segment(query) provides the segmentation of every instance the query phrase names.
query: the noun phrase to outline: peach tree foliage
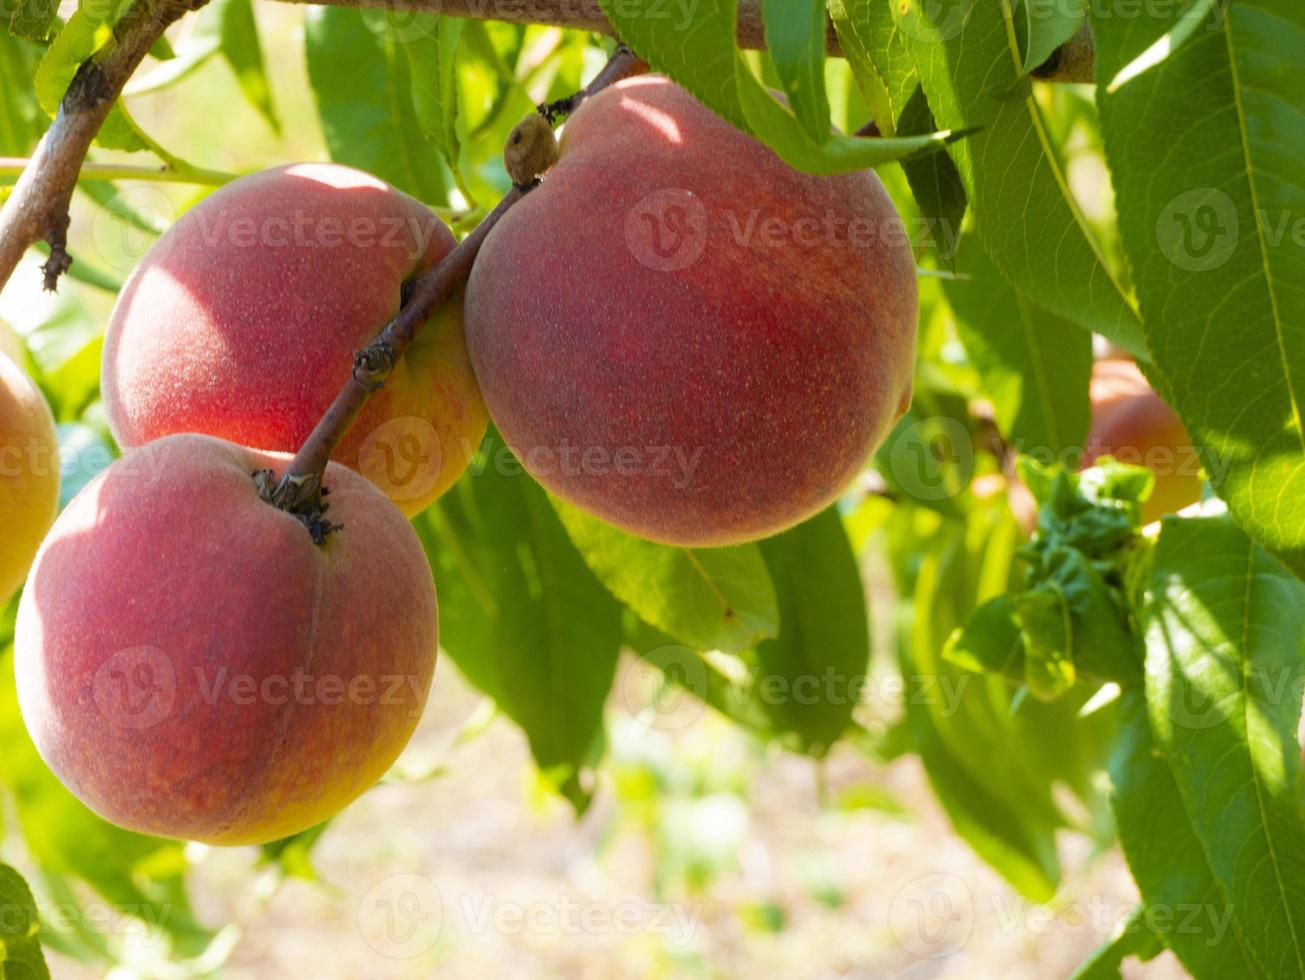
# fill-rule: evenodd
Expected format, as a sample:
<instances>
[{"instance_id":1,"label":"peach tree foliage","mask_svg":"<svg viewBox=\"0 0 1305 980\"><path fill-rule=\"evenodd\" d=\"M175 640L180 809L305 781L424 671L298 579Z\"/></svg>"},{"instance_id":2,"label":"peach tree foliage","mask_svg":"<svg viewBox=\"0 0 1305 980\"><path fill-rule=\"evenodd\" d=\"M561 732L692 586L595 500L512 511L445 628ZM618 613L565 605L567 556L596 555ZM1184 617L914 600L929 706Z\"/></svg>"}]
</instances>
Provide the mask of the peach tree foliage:
<instances>
[{"instance_id":1,"label":"peach tree foliage","mask_svg":"<svg viewBox=\"0 0 1305 980\"><path fill-rule=\"evenodd\" d=\"M1082 976L1117 976L1121 961L1170 949L1193 976L1305 977L1305 842L1298 741L1305 617L1305 334L1305 8L1296 0L1195 0L1185 5L1023 0L768 0L761 5L769 51L744 51L735 43L736 2L704 0L672 16L655 0L602 0L615 31L642 57L799 170L828 174L876 166L904 214L923 275L915 404L840 504L774 539L721 549L678 549L636 539L552 497L528 477L492 431L462 483L415 520L438 581L443 652L524 734L542 776L583 812L602 777L605 719L622 649L762 740L820 759L837 744L879 760L915 752L954 829L1023 896L1047 902L1064 879L1055 838L1067 830L1119 842L1142 896L1137 915L1082 968ZM302 38L308 85L330 158L369 171L431 206L455 213L464 234L509 188L498 152L543 83L551 100L577 91L611 43L571 30L542 45L537 27L311 6ZM0 782L47 894L74 901L74 884L161 928L177 960L199 956L215 939L188 911L182 845L118 830L86 811L44 769L17 714L10 661L13 603L0 621ZM1203 509L1139 531L1147 473L1110 464L1078 476L1044 463L1081 447L1088 431L1093 332L1133 354L1190 432L1211 487ZM225 62L248 106L231 106L233 141L248 127L278 133L284 122L252 0L214 0L164 41L101 128L98 144L194 178L198 188L222 179L194 162L202 148L160 146L130 112L138 92L182 87L191 73ZM129 4L85 2L64 21L41 0L17 0L0 39L0 158L30 156L71 78ZM63 502L113 457L97 390L102 323L68 298L26 340L26 364L53 406L72 464ZM45 976L31 891L12 869L0 867L0 935L0 977ZM806 699L765 697L764 680L786 689L811 675L863 679L871 669L899 674L906 694L895 713L833 685ZM1039 503L1037 538L1025 541L1002 495L983 488L1022 449L1021 476ZM1033 78L1088 24L1095 84L1072 89ZM124 207L111 177L82 180L77 196L147 240L163 230L150 215ZM86 926L40 936L62 952L104 964L119 952ZM284 873L308 876L319 828L263 850ZM80 254L69 275L103 297L119 291L124 273ZM867 609L863 559L886 561L896 600ZM1103 160L1114 207L1075 191L1076 168ZM1198 904L1229 928L1165 928L1158 912ZM953 711L923 688L967 680ZM891 623L889 647L871 652L871 616ZM849 136L872 117L880 138ZM828 14L840 56L829 55Z\"/></svg>"}]
</instances>

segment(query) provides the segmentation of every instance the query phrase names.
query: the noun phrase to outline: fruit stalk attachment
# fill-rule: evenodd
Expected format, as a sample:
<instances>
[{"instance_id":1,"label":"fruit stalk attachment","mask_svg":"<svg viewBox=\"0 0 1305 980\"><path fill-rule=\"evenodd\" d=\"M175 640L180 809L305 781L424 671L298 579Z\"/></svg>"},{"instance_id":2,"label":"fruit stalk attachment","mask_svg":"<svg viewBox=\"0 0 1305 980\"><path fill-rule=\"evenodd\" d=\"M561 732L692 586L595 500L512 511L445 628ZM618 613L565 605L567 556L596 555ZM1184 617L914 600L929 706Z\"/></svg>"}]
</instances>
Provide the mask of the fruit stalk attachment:
<instances>
[{"instance_id":1,"label":"fruit stalk attachment","mask_svg":"<svg viewBox=\"0 0 1305 980\"><path fill-rule=\"evenodd\" d=\"M613 84L626 78L646 72L649 66L623 44L619 44L600 73L583 89L566 98L539 105L538 112L553 126L577 110L584 100Z\"/></svg>"}]
</instances>

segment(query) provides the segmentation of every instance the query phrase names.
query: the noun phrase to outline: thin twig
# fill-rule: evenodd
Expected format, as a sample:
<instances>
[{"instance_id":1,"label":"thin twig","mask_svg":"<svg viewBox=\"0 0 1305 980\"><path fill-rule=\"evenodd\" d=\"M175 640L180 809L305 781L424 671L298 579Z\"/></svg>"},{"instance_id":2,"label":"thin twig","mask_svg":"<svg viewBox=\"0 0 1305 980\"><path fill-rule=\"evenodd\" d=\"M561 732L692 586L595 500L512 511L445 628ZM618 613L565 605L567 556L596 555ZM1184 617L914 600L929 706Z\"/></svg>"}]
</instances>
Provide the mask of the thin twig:
<instances>
[{"instance_id":1,"label":"thin twig","mask_svg":"<svg viewBox=\"0 0 1305 980\"><path fill-rule=\"evenodd\" d=\"M168 165L150 166L84 162L79 173L79 180L138 180L155 182L218 186L237 179L240 175L197 168L176 169ZM19 157L0 157L0 177L17 177L31 164L31 159Z\"/></svg>"},{"instance_id":2,"label":"thin twig","mask_svg":"<svg viewBox=\"0 0 1305 980\"><path fill-rule=\"evenodd\" d=\"M475 230L431 269L413 281L412 292L396 317L385 325L368 347L355 353L353 371L344 386L279 478L266 469L253 475L261 494L268 502L299 517L319 545L336 527L325 518L323 479L327 464L372 393L382 387L430 316L466 282L482 244L504 214L539 183L539 170L525 174ZM647 65L622 45L590 84L566 102L574 106L609 85L647 70ZM532 120L543 132L534 136L553 143L552 130ZM555 156L526 152L526 158L553 160ZM513 132L533 131L523 123ZM511 149L504 154L511 159Z\"/></svg>"},{"instance_id":3,"label":"thin twig","mask_svg":"<svg viewBox=\"0 0 1305 980\"><path fill-rule=\"evenodd\" d=\"M638 58L626 45L620 44L600 73L583 89L566 98L539 105L538 110L550 124L555 125L563 119L575 112L586 99L617 81L648 71L647 63Z\"/></svg>"},{"instance_id":4,"label":"thin twig","mask_svg":"<svg viewBox=\"0 0 1305 980\"><path fill-rule=\"evenodd\" d=\"M381 387L431 314L466 281L479 249L497 222L530 188L513 187L477 228L450 251L438 264L414 281L411 296L395 318L386 325L368 347L356 353L350 377L280 477L273 483L263 471L256 475L265 498L280 509L303 516L310 529L321 526L322 478L331 456L373 392ZM323 534L333 529L327 526Z\"/></svg>"}]
</instances>

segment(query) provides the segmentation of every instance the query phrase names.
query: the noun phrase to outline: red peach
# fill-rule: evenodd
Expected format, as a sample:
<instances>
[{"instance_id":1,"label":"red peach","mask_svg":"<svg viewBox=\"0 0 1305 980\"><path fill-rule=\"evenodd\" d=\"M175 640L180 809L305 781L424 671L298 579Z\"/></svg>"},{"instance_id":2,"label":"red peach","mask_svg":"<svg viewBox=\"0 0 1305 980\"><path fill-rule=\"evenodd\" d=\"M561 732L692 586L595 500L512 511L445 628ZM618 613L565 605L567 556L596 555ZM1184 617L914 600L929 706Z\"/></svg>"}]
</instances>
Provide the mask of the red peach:
<instances>
[{"instance_id":1,"label":"red peach","mask_svg":"<svg viewBox=\"0 0 1305 980\"><path fill-rule=\"evenodd\" d=\"M22 714L41 756L70 790L100 816L135 831L220 844L263 843L301 831L333 815L374 783L396 759L418 722L432 682L437 643L437 604L423 547L403 515L366 480L336 463L328 466L329 518L342 526L318 546L300 520L263 502L251 474L260 468L283 468L286 456L260 453L202 435L164 437L124 456L88 485L59 517L41 549L19 608L14 662Z\"/></svg>"},{"instance_id":2,"label":"red peach","mask_svg":"<svg viewBox=\"0 0 1305 980\"><path fill-rule=\"evenodd\" d=\"M1092 424L1085 446L1083 465L1088 466L1101 456L1111 455L1123 462L1148 467L1155 475L1155 488L1143 508L1143 523L1150 523L1201 500L1200 462L1194 444L1178 417L1153 389L1134 362L1125 358L1109 358L1096 361L1091 382Z\"/></svg>"},{"instance_id":3,"label":"red peach","mask_svg":"<svg viewBox=\"0 0 1305 980\"><path fill-rule=\"evenodd\" d=\"M114 435L124 447L136 447L167 434L195 431L260 449L291 452L298 449L349 376L354 357L400 309L404 285L437 263L456 243L451 233L426 206L367 174L339 165L303 164L269 170L233 181L182 215L145 256L120 295L107 332L103 361L103 393ZM333 458L368 476L408 514L419 512L457 479L482 439L487 420L465 348L459 298L437 311L383 388L372 397Z\"/></svg>"},{"instance_id":4,"label":"red peach","mask_svg":"<svg viewBox=\"0 0 1305 980\"><path fill-rule=\"evenodd\" d=\"M665 78L646 76L620 82L586 101L565 127L560 160L540 186L509 212L489 235L467 284L467 345L492 418L528 470L555 494L635 534L667 543L698 546L724 545L774 534L816 513L839 495L904 411L910 398L917 316L916 274L905 230L877 175L868 171L826 177L798 173L760 143L727 124Z\"/></svg>"}]
</instances>

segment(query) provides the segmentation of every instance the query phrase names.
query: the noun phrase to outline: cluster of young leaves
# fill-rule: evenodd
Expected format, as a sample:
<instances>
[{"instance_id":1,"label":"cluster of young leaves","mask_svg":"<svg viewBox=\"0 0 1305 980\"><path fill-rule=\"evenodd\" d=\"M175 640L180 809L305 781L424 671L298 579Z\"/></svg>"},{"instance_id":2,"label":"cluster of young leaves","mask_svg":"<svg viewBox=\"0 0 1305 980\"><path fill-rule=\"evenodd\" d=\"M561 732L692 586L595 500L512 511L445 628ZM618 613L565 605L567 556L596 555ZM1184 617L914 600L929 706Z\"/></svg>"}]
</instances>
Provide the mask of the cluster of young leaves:
<instances>
[{"instance_id":1,"label":"cluster of young leaves","mask_svg":"<svg viewBox=\"0 0 1305 980\"><path fill-rule=\"evenodd\" d=\"M1155 481L1150 471L1109 461L1082 474L1044 467L1027 456L1020 461L1020 475L1040 505L1038 534L1017 553L1024 565L1024 586L995 597L978 608L964 627L950 638L943 656L961 666L1004 674L1025 685L1033 696L1049 701L1060 698L1082 679L1126 684L1140 679L1141 659L1125 592L1125 577L1140 541L1136 532L1143 502Z\"/></svg>"}]
</instances>

